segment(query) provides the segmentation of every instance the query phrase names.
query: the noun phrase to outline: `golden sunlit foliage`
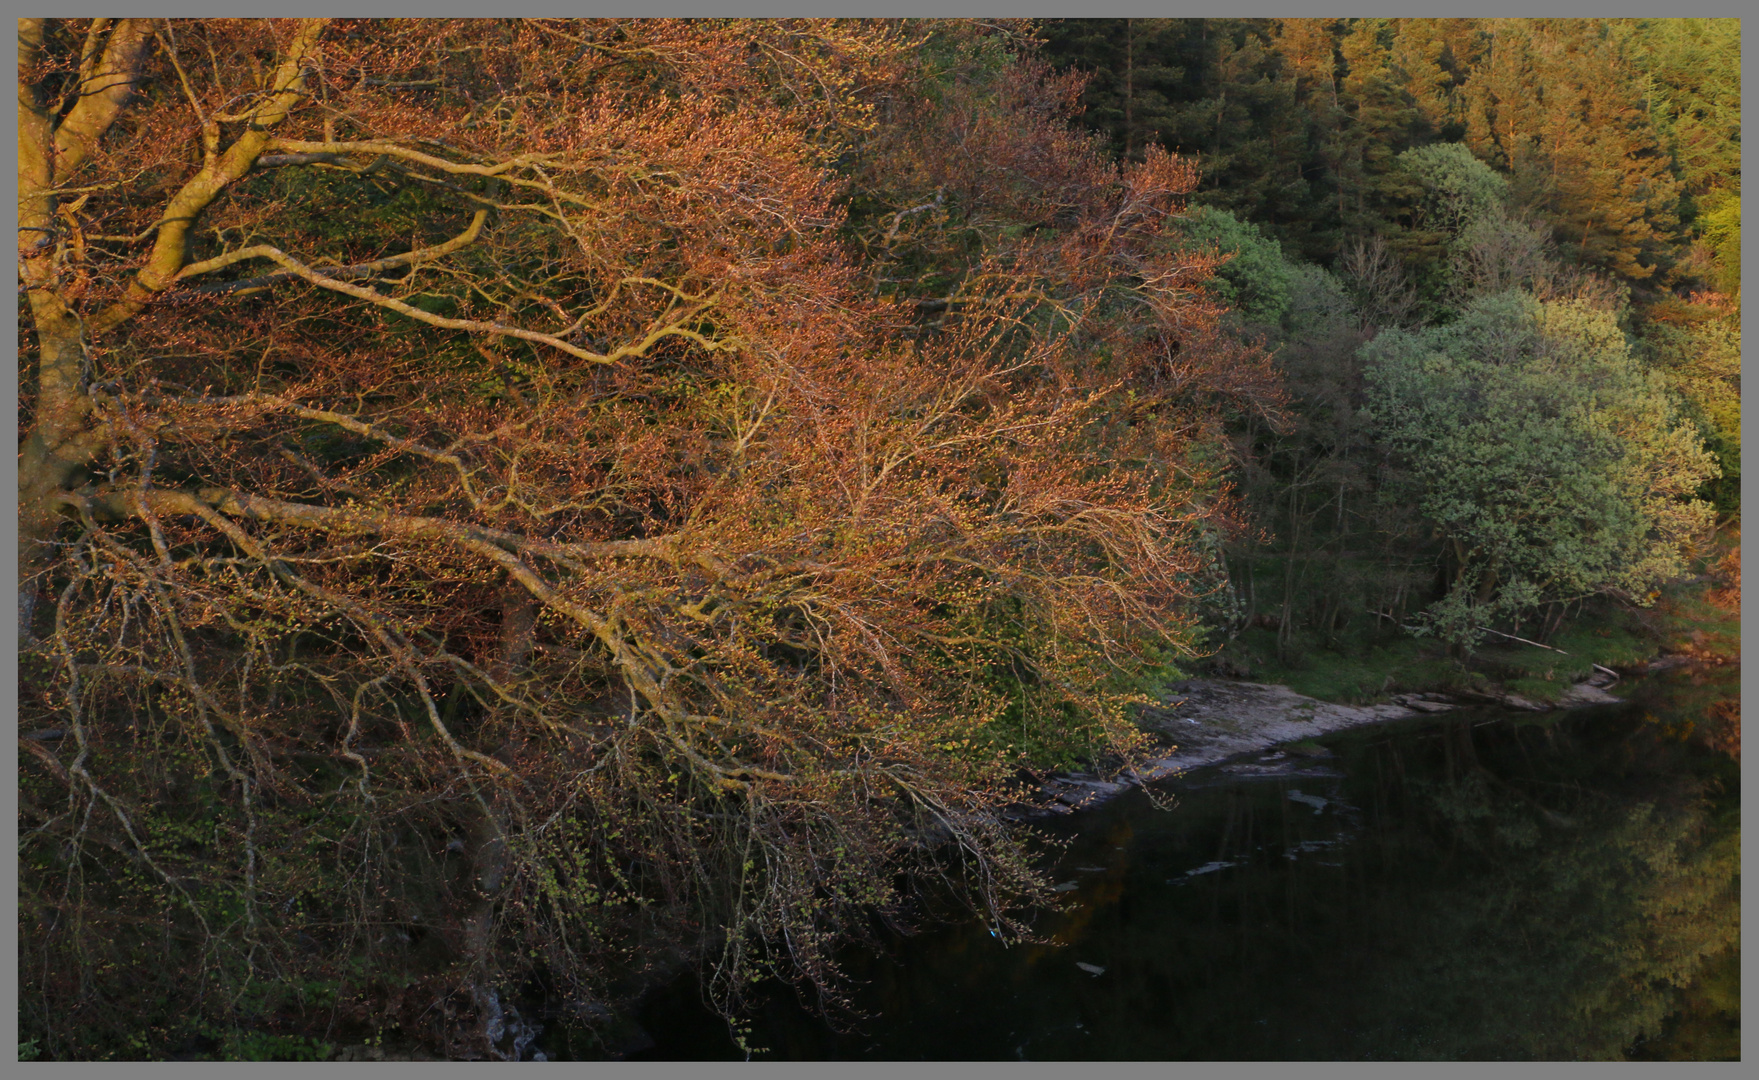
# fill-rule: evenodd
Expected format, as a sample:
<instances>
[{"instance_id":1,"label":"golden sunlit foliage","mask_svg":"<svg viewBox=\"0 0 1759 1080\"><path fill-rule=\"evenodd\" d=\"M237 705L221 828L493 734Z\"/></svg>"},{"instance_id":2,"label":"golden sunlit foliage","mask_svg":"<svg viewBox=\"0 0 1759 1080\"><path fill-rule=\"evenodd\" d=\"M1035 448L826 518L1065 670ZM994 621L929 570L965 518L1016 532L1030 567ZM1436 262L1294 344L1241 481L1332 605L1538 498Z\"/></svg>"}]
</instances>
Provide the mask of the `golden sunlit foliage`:
<instances>
[{"instance_id":1,"label":"golden sunlit foliage","mask_svg":"<svg viewBox=\"0 0 1759 1080\"><path fill-rule=\"evenodd\" d=\"M833 944L952 899L1017 935L1021 907L1050 897L1004 810L1017 768L1075 754L1132 755L1139 673L1194 648L1190 603L1215 585L1211 536L1228 511L1209 443L1228 409L1274 418L1279 398L1265 357L1222 336L1203 284L1216 262L1162 237L1197 174L1164 152L1120 170L1065 126L1077 86L1030 65L1008 66L1009 30L819 21L94 20L21 22L21 636L23 1021L57 1057L165 1055L182 1040L303 1029L312 1015L368 1030L394 1020L453 1056L516 1055L519 1037L496 996L535 976L578 1005L613 998L668 951L706 963L717 1006L734 1013L754 976L773 970L835 999Z\"/></svg>"}]
</instances>

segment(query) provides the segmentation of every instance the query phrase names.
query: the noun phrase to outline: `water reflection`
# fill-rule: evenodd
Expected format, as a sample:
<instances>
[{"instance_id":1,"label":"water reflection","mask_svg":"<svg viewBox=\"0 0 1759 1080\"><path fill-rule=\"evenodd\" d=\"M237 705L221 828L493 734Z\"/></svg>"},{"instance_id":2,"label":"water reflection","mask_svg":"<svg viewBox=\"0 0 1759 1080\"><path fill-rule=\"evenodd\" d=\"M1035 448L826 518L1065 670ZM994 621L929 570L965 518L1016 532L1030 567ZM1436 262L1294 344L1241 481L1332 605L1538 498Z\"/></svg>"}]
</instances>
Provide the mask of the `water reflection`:
<instances>
[{"instance_id":1,"label":"water reflection","mask_svg":"<svg viewBox=\"0 0 1759 1080\"><path fill-rule=\"evenodd\" d=\"M1005 949L980 927L958 927L896 943L888 955L851 955L847 971L865 983L856 1000L869 1017L856 1032L837 1033L778 991L754 1024L753 1041L775 1058L1255 1060L1306 1059L1610 1059L1667 1054L1687 986L1728 1019L1728 979L1700 979L1708 957L1739 957L1739 766L1683 739L1674 696L1663 682L1632 706L1549 715L1462 714L1330 737L1326 760L1269 755L1192 774L1178 783L1176 810L1159 813L1136 791L1085 817L1057 872L1071 905L1040 927L1056 944ZM641 1020L659 1043L642 1058L734 1058L742 1055L685 984L655 1000ZM1738 1038L1707 1020L1723 1040L1694 1043L1738 1055Z\"/></svg>"}]
</instances>

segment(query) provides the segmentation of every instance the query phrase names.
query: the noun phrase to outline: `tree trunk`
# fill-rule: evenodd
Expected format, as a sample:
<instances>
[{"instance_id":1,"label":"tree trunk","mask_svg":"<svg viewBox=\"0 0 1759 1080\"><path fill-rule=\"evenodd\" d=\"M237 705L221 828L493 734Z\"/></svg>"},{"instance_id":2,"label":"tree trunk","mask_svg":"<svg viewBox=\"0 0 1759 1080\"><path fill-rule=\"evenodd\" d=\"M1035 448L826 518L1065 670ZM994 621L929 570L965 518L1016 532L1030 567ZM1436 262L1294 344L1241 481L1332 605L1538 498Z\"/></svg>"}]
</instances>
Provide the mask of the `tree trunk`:
<instances>
[{"instance_id":1,"label":"tree trunk","mask_svg":"<svg viewBox=\"0 0 1759 1080\"><path fill-rule=\"evenodd\" d=\"M91 376L85 320L70 306L64 280L80 251L64 242L68 227L58 221L57 194L101 148L105 137L134 92L154 33L148 19L96 20L88 31L89 50L95 57L99 38L105 39L86 82L91 86L59 120L50 108L36 69L43 42L43 20L22 18L19 23L17 108L18 116L19 272L37 348L31 427L19 450L19 628L22 641L30 641L59 518L55 496L77 486L112 434L95 419L87 384ZM271 96L253 109L250 128L221 156L211 154L197 175L180 189L168 207L150 255L130 283L128 296L93 318L92 332L97 335L124 322L173 281L185 263L185 239L199 216L227 185L248 173L276 125L303 94L305 61L328 20L306 19L277 71Z\"/></svg>"},{"instance_id":2,"label":"tree trunk","mask_svg":"<svg viewBox=\"0 0 1759 1080\"><path fill-rule=\"evenodd\" d=\"M497 965L493 954L497 899L510 868L508 818L496 809L487 791L479 799L466 801L462 808L468 816L466 851L472 869L466 888L475 895L464 925L465 953L475 971L479 995L492 992ZM496 649L485 670L496 683L506 684L515 679L532 652L538 605L532 595L511 577L504 582L500 598L501 627Z\"/></svg>"},{"instance_id":3,"label":"tree trunk","mask_svg":"<svg viewBox=\"0 0 1759 1080\"><path fill-rule=\"evenodd\" d=\"M1494 596L1496 588L1500 583L1500 576L1494 568L1487 571L1476 592L1475 598L1478 604L1488 604Z\"/></svg>"},{"instance_id":4,"label":"tree trunk","mask_svg":"<svg viewBox=\"0 0 1759 1080\"><path fill-rule=\"evenodd\" d=\"M1133 148L1133 20L1126 19L1126 68L1124 101L1125 161L1131 160Z\"/></svg>"},{"instance_id":5,"label":"tree trunk","mask_svg":"<svg viewBox=\"0 0 1759 1080\"><path fill-rule=\"evenodd\" d=\"M61 521L54 497L79 485L105 438L105 431L86 427L92 405L83 387L88 374L80 320L49 287L29 292L39 355L34 423L20 448L18 462L18 623L21 642L32 641L42 575L52 560L52 541Z\"/></svg>"}]
</instances>

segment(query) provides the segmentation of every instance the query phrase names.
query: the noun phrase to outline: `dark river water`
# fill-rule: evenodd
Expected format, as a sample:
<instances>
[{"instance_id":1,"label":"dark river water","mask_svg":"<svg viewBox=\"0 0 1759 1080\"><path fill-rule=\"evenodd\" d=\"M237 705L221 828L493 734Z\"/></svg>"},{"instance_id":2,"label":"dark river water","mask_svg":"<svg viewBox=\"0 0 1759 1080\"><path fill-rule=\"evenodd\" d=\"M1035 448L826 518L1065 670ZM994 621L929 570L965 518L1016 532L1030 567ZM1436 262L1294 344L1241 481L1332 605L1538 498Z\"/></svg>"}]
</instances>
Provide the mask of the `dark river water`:
<instances>
[{"instance_id":1,"label":"dark river water","mask_svg":"<svg viewBox=\"0 0 1759 1080\"><path fill-rule=\"evenodd\" d=\"M1068 906L1036 924L1051 944L1004 946L979 925L948 926L845 958L861 1017L838 1031L777 987L751 1024L756 1059L1007 1060L1269 1060L1739 1058L1739 763L1686 737L1711 701L1738 695L1734 668L1625 683L1629 704L1548 714L1471 710L1324 737L1329 758L1267 753L1185 774L1156 788L1173 806L1158 810L1141 790L1047 828L1072 839L1054 871ZM687 978L652 998L639 1020L656 1043L640 1059L737 1059L745 1056Z\"/></svg>"}]
</instances>

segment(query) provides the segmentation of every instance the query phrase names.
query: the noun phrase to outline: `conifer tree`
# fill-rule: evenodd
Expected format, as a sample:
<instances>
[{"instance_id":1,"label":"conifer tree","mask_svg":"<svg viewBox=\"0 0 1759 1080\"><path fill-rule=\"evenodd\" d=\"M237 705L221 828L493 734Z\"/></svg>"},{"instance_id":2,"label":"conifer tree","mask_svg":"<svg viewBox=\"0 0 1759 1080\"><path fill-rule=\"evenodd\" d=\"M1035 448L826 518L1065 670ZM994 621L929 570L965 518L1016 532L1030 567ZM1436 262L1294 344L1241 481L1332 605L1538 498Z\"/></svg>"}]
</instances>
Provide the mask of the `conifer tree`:
<instances>
[{"instance_id":1,"label":"conifer tree","mask_svg":"<svg viewBox=\"0 0 1759 1080\"><path fill-rule=\"evenodd\" d=\"M1738 292L1740 278L1741 94L1739 21L1732 19L1655 19L1639 21L1632 36L1632 57L1647 77L1647 108L1673 159L1682 190L1681 217L1693 236L1703 241L1712 262L1706 277L1720 292Z\"/></svg>"},{"instance_id":2,"label":"conifer tree","mask_svg":"<svg viewBox=\"0 0 1759 1080\"><path fill-rule=\"evenodd\" d=\"M1327 262L1337 249L1344 197L1341 174L1343 158L1342 135L1345 118L1339 95L1336 26L1337 20L1277 19L1272 38L1273 47L1283 61L1285 77L1293 81L1293 100L1307 115L1309 162L1307 173L1311 187L1306 240L1301 249L1303 256Z\"/></svg>"},{"instance_id":3,"label":"conifer tree","mask_svg":"<svg viewBox=\"0 0 1759 1080\"><path fill-rule=\"evenodd\" d=\"M1343 137L1345 146L1343 182L1353 196L1344 202L1343 223L1346 233L1356 235L1392 231L1386 208L1406 192L1394 165L1394 157L1409 146L1420 116L1392 63L1392 53L1386 40L1392 35L1385 19L1358 19L1339 47L1346 66L1340 86L1342 102L1351 119Z\"/></svg>"},{"instance_id":4,"label":"conifer tree","mask_svg":"<svg viewBox=\"0 0 1759 1080\"><path fill-rule=\"evenodd\" d=\"M1089 77L1081 97L1086 125L1105 134L1113 151L1126 160L1141 160L1149 146L1161 141L1184 71L1177 64L1177 40L1183 20L1163 19L1049 19L1042 29L1046 56L1058 65L1076 67Z\"/></svg>"},{"instance_id":5,"label":"conifer tree","mask_svg":"<svg viewBox=\"0 0 1759 1080\"><path fill-rule=\"evenodd\" d=\"M1295 148L1284 143L1282 154L1276 153L1273 116L1287 108L1290 97L1275 77L1276 59L1261 35L1262 28L1245 20L1203 19L1196 40L1202 51L1200 64L1191 65L1199 77L1191 88L1202 95L1177 109L1168 147L1198 157L1204 167L1204 202L1255 218L1264 217L1265 203L1278 201L1296 171L1288 152Z\"/></svg>"},{"instance_id":6,"label":"conifer tree","mask_svg":"<svg viewBox=\"0 0 1759 1080\"><path fill-rule=\"evenodd\" d=\"M1455 93L1455 78L1442 62L1449 49L1438 19L1401 18L1392 20L1393 27L1392 62L1396 77L1422 121L1421 135L1426 138L1444 138L1459 126L1460 104Z\"/></svg>"},{"instance_id":7,"label":"conifer tree","mask_svg":"<svg viewBox=\"0 0 1759 1080\"><path fill-rule=\"evenodd\" d=\"M1495 20L1486 64L1475 70L1465 89L1469 103L1467 142L1479 156L1512 174L1515 202L1541 211L1549 219L1561 248L1579 261L1635 281L1647 279L1668 260L1677 224L1678 186L1645 108L1639 74L1625 53L1622 38L1600 20Z\"/></svg>"}]
</instances>

